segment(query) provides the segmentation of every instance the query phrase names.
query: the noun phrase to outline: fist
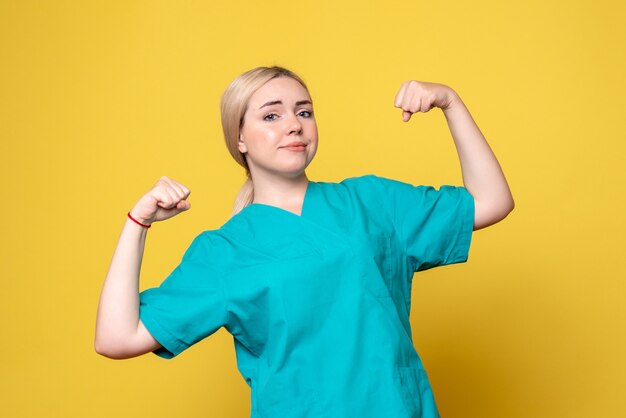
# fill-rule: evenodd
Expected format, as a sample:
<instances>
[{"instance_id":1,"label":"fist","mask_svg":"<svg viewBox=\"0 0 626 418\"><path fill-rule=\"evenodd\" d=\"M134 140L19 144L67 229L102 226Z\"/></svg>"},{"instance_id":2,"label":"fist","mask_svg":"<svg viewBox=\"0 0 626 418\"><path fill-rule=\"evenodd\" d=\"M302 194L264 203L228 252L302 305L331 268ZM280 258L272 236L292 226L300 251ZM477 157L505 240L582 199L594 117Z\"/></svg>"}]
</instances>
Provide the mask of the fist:
<instances>
[{"instance_id":1,"label":"fist","mask_svg":"<svg viewBox=\"0 0 626 418\"><path fill-rule=\"evenodd\" d=\"M411 80L403 83L395 97L394 106L403 110L403 121L408 122L412 114L418 112L427 112L434 107L445 109L449 107L454 98L455 94L453 90L449 87L441 84Z\"/></svg>"},{"instance_id":2,"label":"fist","mask_svg":"<svg viewBox=\"0 0 626 418\"><path fill-rule=\"evenodd\" d=\"M147 224L168 219L184 211L190 209L190 203L186 200L190 194L190 190L183 185L163 175L157 182L137 203L131 211L131 216L143 223Z\"/></svg>"}]
</instances>

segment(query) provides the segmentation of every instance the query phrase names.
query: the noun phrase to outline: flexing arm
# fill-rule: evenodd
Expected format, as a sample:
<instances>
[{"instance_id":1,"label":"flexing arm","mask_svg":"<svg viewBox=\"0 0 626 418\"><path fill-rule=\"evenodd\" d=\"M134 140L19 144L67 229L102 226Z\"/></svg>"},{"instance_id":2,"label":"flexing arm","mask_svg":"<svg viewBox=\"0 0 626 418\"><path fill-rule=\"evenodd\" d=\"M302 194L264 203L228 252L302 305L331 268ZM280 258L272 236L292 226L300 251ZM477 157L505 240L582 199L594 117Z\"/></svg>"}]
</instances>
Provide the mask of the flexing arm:
<instances>
[{"instance_id":1,"label":"flexing arm","mask_svg":"<svg viewBox=\"0 0 626 418\"><path fill-rule=\"evenodd\" d=\"M496 223L506 217L514 207L514 201L506 180L498 162L490 147L459 96L450 88L441 84L413 81L407 81L401 87L396 97L395 106L403 109L403 119L406 123L414 112L427 112L434 107L442 108L445 116L459 156L464 185L474 198L475 206L475 215L474 230L480 229Z\"/></svg>"},{"instance_id":2,"label":"flexing arm","mask_svg":"<svg viewBox=\"0 0 626 418\"><path fill-rule=\"evenodd\" d=\"M101 293L96 322L95 347L96 352L107 357L118 359L135 357L161 347L139 320L139 274L148 229L127 218L114 253ZM187 198L190 192L186 187L166 177L162 177L150 191L142 197L131 211L133 218L144 224L150 224L156 221L164 220L190 208Z\"/></svg>"}]
</instances>

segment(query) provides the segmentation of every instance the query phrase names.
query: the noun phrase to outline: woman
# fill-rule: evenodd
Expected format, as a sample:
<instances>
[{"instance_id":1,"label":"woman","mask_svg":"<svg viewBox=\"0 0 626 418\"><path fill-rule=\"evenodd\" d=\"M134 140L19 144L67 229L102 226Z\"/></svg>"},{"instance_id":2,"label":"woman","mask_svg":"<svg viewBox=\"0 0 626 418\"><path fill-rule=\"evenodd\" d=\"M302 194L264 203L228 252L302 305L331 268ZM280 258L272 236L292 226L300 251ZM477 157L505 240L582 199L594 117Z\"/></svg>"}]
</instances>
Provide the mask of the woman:
<instances>
[{"instance_id":1,"label":"woman","mask_svg":"<svg viewBox=\"0 0 626 418\"><path fill-rule=\"evenodd\" d=\"M159 287L138 293L138 278L147 230L153 222L164 220L190 208L188 188L165 176L130 210L103 287L98 313L95 344L97 353L113 358L128 358L151 352L169 359L224 326L234 337L238 368L252 391L252 417L438 417L438 413L428 379L412 343L409 316L413 272L467 260L472 231L500 221L514 208L513 199L499 164L457 93L442 84L406 81L396 95L395 106L402 109L405 123L415 112L427 112L434 107L443 109L460 158L464 187L440 187L415 186L373 175L349 178L339 183L310 181L304 172L316 153L318 137L311 98L303 81L295 74L281 67L261 67L246 72L231 83L222 97L222 122L227 146L235 160L245 168L248 178L237 199L233 216L220 229L205 231L194 239L179 265Z\"/></svg>"}]
</instances>

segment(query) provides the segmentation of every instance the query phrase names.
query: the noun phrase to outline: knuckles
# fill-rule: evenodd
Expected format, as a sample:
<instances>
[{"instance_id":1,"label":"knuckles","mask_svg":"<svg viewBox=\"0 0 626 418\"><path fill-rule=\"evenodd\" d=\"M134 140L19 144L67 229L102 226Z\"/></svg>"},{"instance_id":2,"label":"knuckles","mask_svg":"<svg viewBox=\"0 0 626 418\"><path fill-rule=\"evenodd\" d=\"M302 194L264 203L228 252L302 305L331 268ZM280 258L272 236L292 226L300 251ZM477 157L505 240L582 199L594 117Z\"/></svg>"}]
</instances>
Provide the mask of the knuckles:
<instances>
[{"instance_id":1,"label":"knuckles","mask_svg":"<svg viewBox=\"0 0 626 418\"><path fill-rule=\"evenodd\" d=\"M420 82L419 84L419 82L415 80L411 80L410 82L409 80L409 87L414 89L422 87Z\"/></svg>"}]
</instances>

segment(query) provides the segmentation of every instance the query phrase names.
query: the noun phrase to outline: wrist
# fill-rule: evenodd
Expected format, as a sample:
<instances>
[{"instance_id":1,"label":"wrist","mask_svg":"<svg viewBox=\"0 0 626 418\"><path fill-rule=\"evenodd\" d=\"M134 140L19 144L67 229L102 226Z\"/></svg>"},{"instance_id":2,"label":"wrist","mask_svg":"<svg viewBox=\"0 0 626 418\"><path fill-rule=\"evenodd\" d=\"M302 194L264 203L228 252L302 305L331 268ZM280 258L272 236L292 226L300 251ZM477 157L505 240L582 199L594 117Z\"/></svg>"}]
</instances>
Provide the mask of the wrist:
<instances>
[{"instance_id":1,"label":"wrist","mask_svg":"<svg viewBox=\"0 0 626 418\"><path fill-rule=\"evenodd\" d=\"M131 209L131 211L129 211L127 215L128 219L132 221L134 223L144 228L150 228L152 223L152 220L146 219L140 216L134 214Z\"/></svg>"},{"instance_id":2,"label":"wrist","mask_svg":"<svg viewBox=\"0 0 626 418\"><path fill-rule=\"evenodd\" d=\"M461 101L460 97L453 89L448 87L447 97L446 101L447 105L442 108L443 111L447 111L452 109L456 107Z\"/></svg>"}]
</instances>

